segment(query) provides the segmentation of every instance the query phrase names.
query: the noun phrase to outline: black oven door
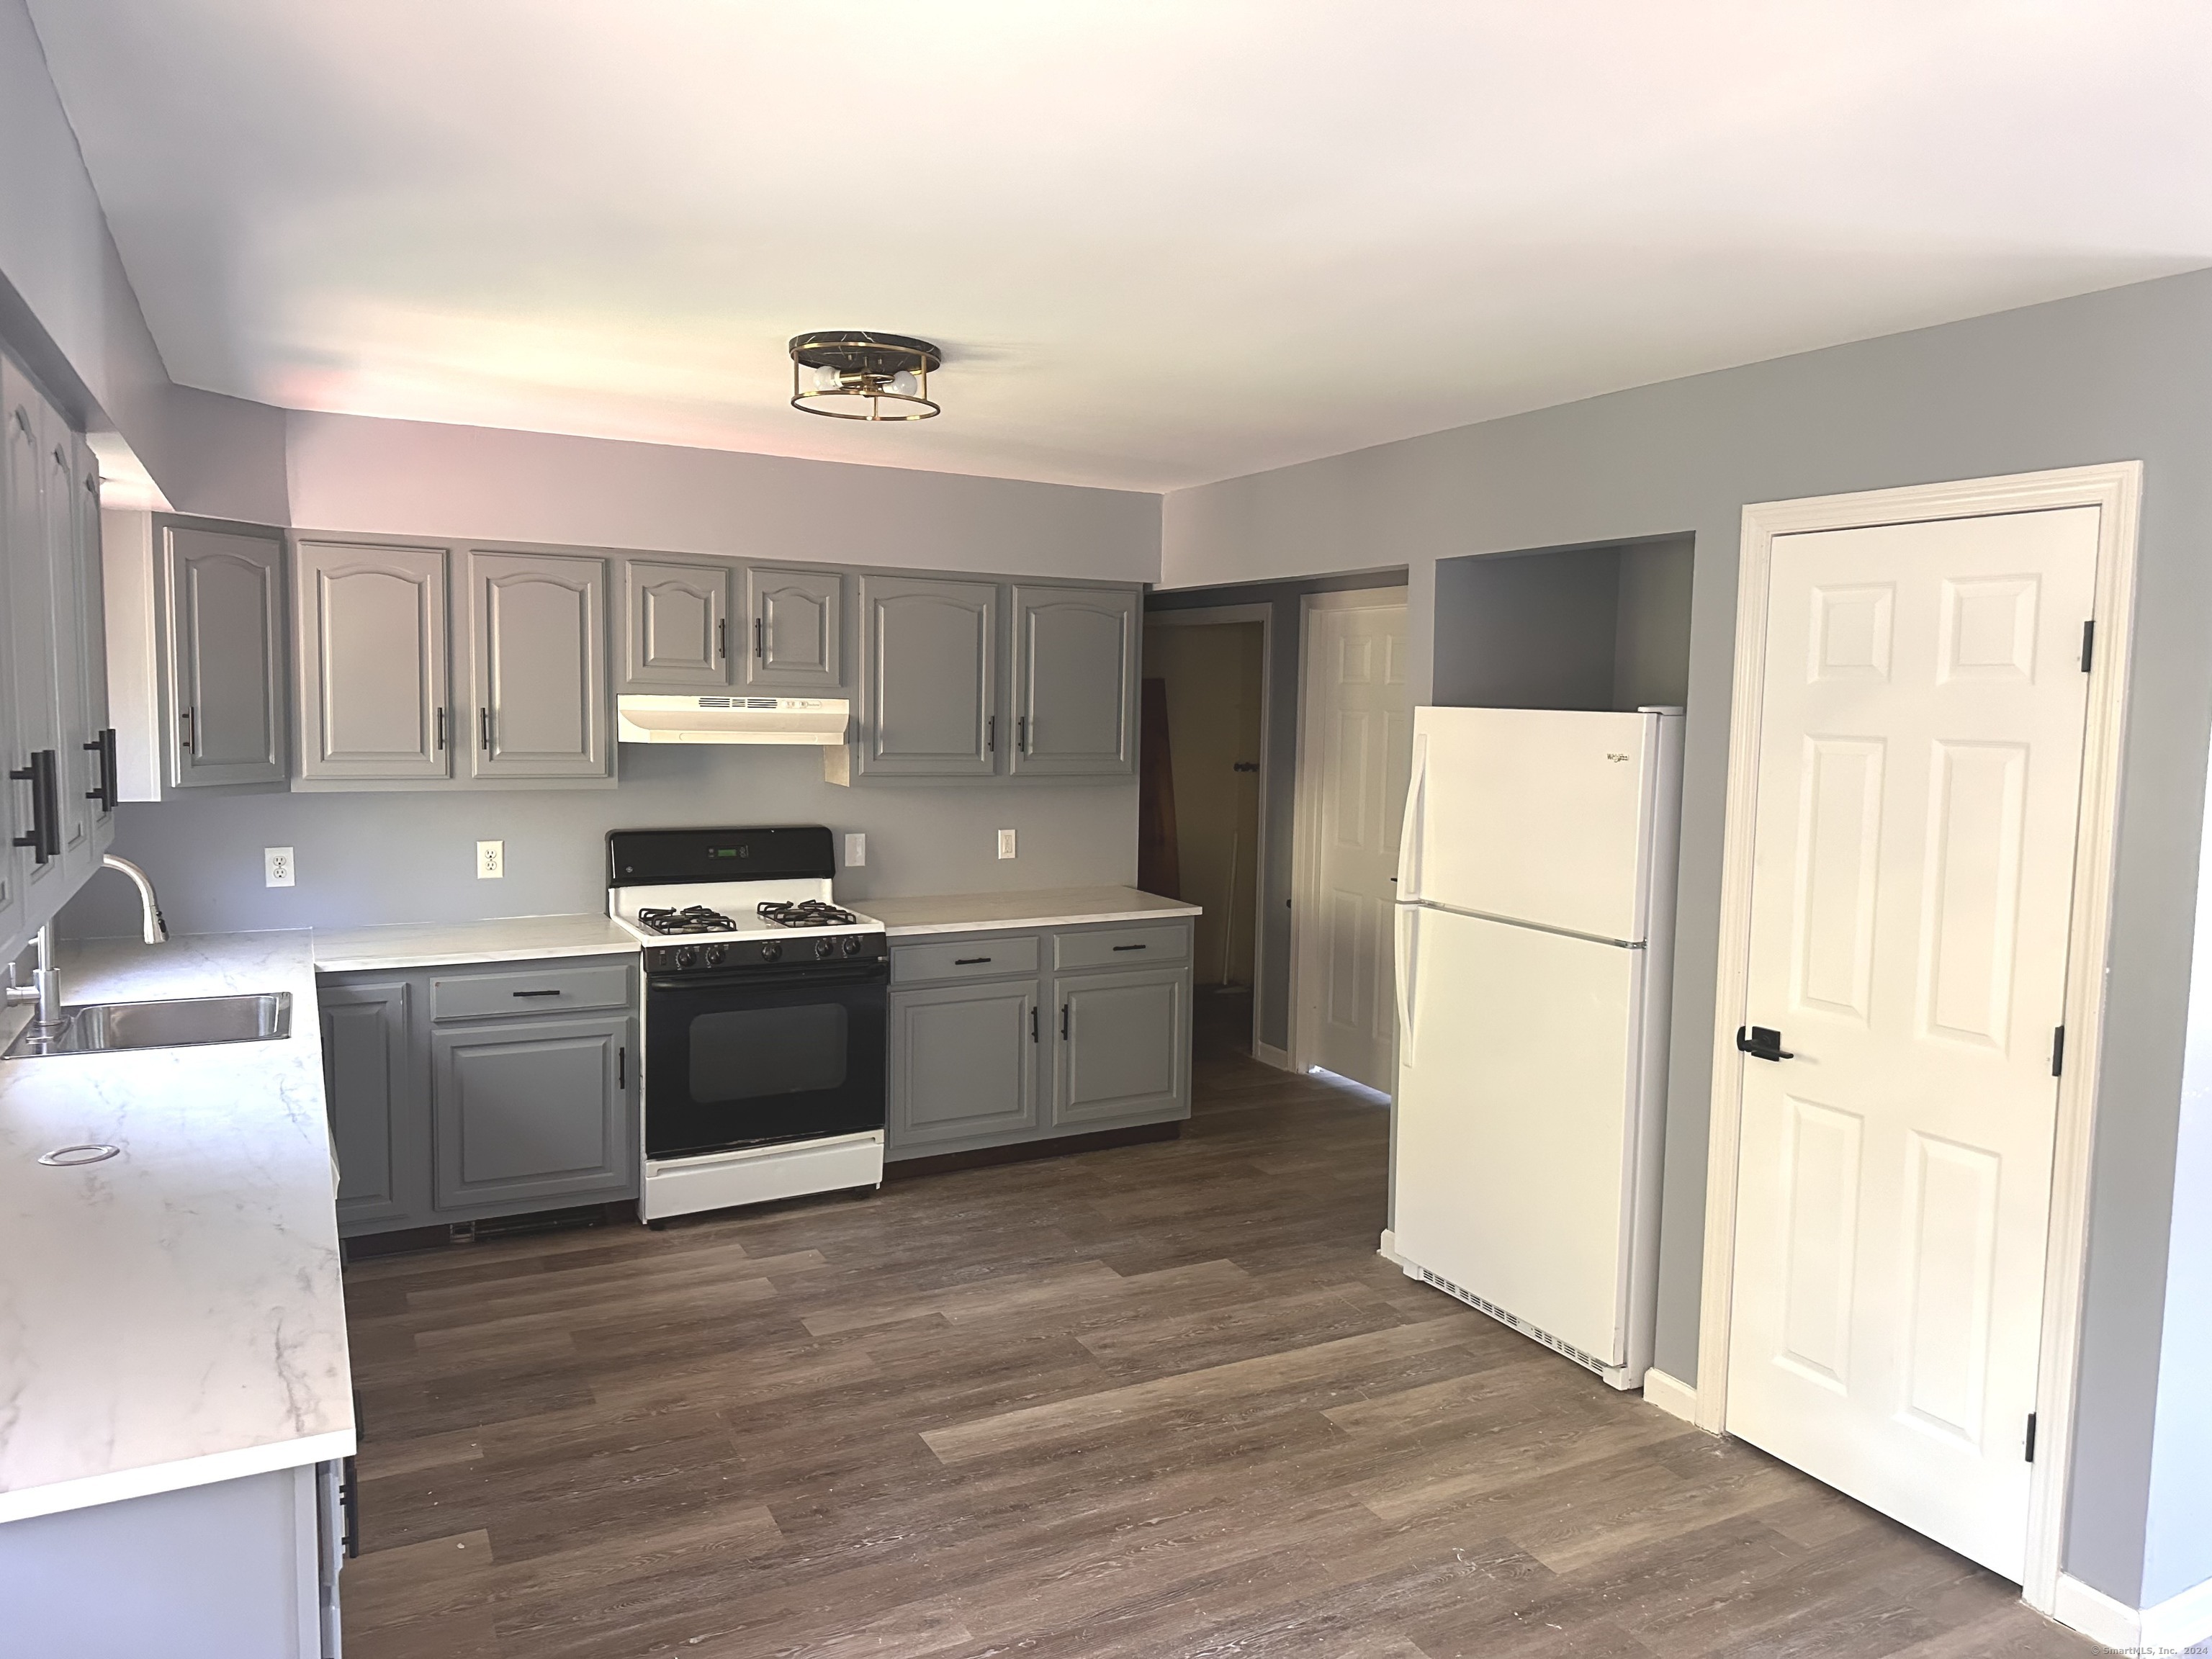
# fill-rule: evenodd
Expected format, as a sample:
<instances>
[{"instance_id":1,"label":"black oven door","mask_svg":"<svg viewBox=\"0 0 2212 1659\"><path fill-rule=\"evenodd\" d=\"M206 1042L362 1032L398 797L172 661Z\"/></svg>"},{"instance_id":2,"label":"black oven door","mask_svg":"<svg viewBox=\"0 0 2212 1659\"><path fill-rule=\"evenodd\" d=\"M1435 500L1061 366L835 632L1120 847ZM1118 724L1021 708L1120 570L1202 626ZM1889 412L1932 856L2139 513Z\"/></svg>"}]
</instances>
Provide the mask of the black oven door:
<instances>
[{"instance_id":1,"label":"black oven door","mask_svg":"<svg viewBox=\"0 0 2212 1659\"><path fill-rule=\"evenodd\" d=\"M844 967L796 969L787 973L698 974L650 977L646 1003L645 1130L647 1157L660 1159L729 1149L881 1129L885 1122L887 966L876 962Z\"/></svg>"}]
</instances>

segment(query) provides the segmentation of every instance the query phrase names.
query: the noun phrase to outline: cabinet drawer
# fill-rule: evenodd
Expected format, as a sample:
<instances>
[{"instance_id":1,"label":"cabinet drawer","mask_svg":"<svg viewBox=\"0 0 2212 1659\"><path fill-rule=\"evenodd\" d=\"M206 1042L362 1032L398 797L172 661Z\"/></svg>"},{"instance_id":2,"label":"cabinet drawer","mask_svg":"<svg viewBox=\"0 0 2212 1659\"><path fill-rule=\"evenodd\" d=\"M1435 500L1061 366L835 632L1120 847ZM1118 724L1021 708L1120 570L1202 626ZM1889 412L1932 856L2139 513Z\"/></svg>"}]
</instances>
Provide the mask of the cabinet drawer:
<instances>
[{"instance_id":1,"label":"cabinet drawer","mask_svg":"<svg viewBox=\"0 0 2212 1659\"><path fill-rule=\"evenodd\" d=\"M1060 933L1054 936L1054 969L1060 970L1115 967L1139 967L1160 963L1181 963L1188 953L1189 927L1186 922L1170 925Z\"/></svg>"},{"instance_id":2,"label":"cabinet drawer","mask_svg":"<svg viewBox=\"0 0 2212 1659\"><path fill-rule=\"evenodd\" d=\"M430 982L430 1000L433 1021L533 1015L592 1009L620 1009L629 1005L630 973L627 963L605 963L590 966L435 977Z\"/></svg>"},{"instance_id":3,"label":"cabinet drawer","mask_svg":"<svg viewBox=\"0 0 2212 1659\"><path fill-rule=\"evenodd\" d=\"M988 978L1015 975L1034 975L1038 970L1039 941L1034 935L1012 938L989 938L964 942L892 946L891 976L893 983Z\"/></svg>"}]
</instances>

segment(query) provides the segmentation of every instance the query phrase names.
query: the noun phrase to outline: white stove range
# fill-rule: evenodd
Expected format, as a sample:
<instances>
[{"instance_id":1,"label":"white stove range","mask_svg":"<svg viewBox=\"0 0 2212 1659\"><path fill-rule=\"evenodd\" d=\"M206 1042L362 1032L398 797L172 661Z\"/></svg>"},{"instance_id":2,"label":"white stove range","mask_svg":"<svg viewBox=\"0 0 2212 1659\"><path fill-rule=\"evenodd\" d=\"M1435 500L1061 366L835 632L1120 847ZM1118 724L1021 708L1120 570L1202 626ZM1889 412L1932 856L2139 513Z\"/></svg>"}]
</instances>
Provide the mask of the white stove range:
<instances>
[{"instance_id":1,"label":"white stove range","mask_svg":"<svg viewBox=\"0 0 2212 1659\"><path fill-rule=\"evenodd\" d=\"M888 945L884 923L834 902L832 835L822 826L611 832L609 836L609 915L641 941L645 979L641 1132L645 1157L640 1210L646 1220L879 1182L883 1163Z\"/></svg>"}]
</instances>

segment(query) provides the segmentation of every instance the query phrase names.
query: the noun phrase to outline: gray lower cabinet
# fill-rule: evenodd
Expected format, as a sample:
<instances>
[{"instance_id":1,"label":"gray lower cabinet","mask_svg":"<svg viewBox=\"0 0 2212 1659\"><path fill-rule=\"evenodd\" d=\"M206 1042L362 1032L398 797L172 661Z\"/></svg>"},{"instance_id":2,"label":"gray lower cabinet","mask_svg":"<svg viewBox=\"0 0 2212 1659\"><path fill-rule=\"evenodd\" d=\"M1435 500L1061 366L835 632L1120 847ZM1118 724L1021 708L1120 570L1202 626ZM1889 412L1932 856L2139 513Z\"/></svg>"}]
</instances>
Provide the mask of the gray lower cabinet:
<instances>
[{"instance_id":1,"label":"gray lower cabinet","mask_svg":"<svg viewBox=\"0 0 2212 1659\"><path fill-rule=\"evenodd\" d=\"M954 985L893 992L890 999L889 1134L892 1145L916 1146L1036 1130L1041 1126L1037 1056L1042 1037L1037 984L1034 980Z\"/></svg>"},{"instance_id":2,"label":"gray lower cabinet","mask_svg":"<svg viewBox=\"0 0 2212 1659\"><path fill-rule=\"evenodd\" d=\"M283 690L283 547L279 535L218 530L158 520L163 600L169 627L166 653L172 718L169 723L167 783L176 788L283 782L289 771Z\"/></svg>"},{"instance_id":3,"label":"gray lower cabinet","mask_svg":"<svg viewBox=\"0 0 2212 1659\"><path fill-rule=\"evenodd\" d=\"M440 1209L456 1209L474 1203L582 1198L601 1190L618 1191L635 1181L627 1164L629 1137L621 1104L627 1092L627 1051L635 1045L627 1016L520 1023L503 1029L440 1030L433 1035L433 1115L435 1133L435 1198Z\"/></svg>"},{"instance_id":4,"label":"gray lower cabinet","mask_svg":"<svg viewBox=\"0 0 2212 1659\"><path fill-rule=\"evenodd\" d=\"M730 684L729 621L733 568L727 563L698 564L630 559L623 562L624 641L620 665L623 690L650 692L719 690Z\"/></svg>"},{"instance_id":5,"label":"gray lower cabinet","mask_svg":"<svg viewBox=\"0 0 2212 1659\"><path fill-rule=\"evenodd\" d=\"M864 630L861 720L855 754L859 775L988 778L997 771L997 662L1000 590L995 583L868 575L860 583Z\"/></svg>"},{"instance_id":6,"label":"gray lower cabinet","mask_svg":"<svg viewBox=\"0 0 2212 1659\"><path fill-rule=\"evenodd\" d=\"M1191 1018L1190 923L1178 917L1167 921L985 935L969 933L902 938L893 944L888 1145L890 1158L908 1158L1177 1120L1188 1115Z\"/></svg>"},{"instance_id":7,"label":"gray lower cabinet","mask_svg":"<svg viewBox=\"0 0 2212 1659\"><path fill-rule=\"evenodd\" d=\"M818 690L836 690L844 683L842 633L843 577L835 569L748 566L744 573L750 638L744 679L749 686Z\"/></svg>"},{"instance_id":8,"label":"gray lower cabinet","mask_svg":"<svg viewBox=\"0 0 2212 1659\"><path fill-rule=\"evenodd\" d=\"M637 964L629 957L322 975L318 981L327 1097L339 1166L339 1230L347 1236L478 1220L630 1198L637 1193Z\"/></svg>"},{"instance_id":9,"label":"gray lower cabinet","mask_svg":"<svg viewBox=\"0 0 2212 1659\"><path fill-rule=\"evenodd\" d=\"M1014 627L1015 727L1006 769L1013 775L1074 776L1133 774L1136 764L1140 612L1138 593L1133 589L1017 586L1012 590L1011 610Z\"/></svg>"}]
</instances>

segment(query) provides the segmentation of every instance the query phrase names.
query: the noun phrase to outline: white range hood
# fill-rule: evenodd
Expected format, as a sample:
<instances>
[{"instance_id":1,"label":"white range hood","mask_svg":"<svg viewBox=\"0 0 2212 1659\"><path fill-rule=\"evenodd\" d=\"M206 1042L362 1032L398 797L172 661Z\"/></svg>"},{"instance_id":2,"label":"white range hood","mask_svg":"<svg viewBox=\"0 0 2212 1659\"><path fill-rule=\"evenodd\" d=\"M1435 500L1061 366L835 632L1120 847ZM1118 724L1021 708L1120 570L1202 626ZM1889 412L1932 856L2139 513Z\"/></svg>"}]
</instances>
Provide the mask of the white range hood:
<instances>
[{"instance_id":1,"label":"white range hood","mask_svg":"<svg viewBox=\"0 0 2212 1659\"><path fill-rule=\"evenodd\" d=\"M770 696L627 695L617 698L618 738L621 742L837 745L845 743L850 704L844 699Z\"/></svg>"}]
</instances>

